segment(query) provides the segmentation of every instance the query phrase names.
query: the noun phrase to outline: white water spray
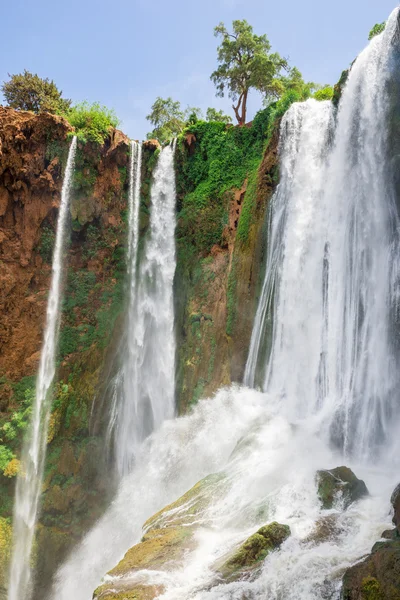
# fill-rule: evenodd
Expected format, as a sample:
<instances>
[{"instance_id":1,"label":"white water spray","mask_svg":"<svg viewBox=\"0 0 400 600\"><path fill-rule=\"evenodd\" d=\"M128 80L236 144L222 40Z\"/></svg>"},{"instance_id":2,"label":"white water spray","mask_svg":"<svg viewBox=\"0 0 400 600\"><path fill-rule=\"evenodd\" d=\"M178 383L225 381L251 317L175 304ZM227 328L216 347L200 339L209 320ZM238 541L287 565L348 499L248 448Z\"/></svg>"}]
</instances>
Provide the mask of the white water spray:
<instances>
[{"instance_id":1,"label":"white water spray","mask_svg":"<svg viewBox=\"0 0 400 600\"><path fill-rule=\"evenodd\" d=\"M36 393L29 434L24 443L21 460L21 473L18 475L14 508L13 529L14 542L8 596L8 600L27 600L31 593L31 570L30 561L33 541L37 519L39 499L41 492L47 437L47 432L51 406L51 396L50 389L55 373L55 364L59 326L63 263L63 255L71 184L72 180L77 141L74 136L70 146L61 195L52 265L52 275L47 306L46 323L36 386Z\"/></svg>"},{"instance_id":2,"label":"white water spray","mask_svg":"<svg viewBox=\"0 0 400 600\"><path fill-rule=\"evenodd\" d=\"M152 181L149 231L138 268L138 225L140 194L140 146L136 159L134 192L130 209L130 241L129 245L130 291L127 328L127 347L123 362L123 368L117 379L113 405L113 417L109 429L114 436L117 468L121 476L130 471L139 448L144 439L167 418L171 418L174 413L175 388L174 381L175 357L173 289L173 280L176 266L175 249L175 207L176 201L174 159L175 143L161 150Z\"/></svg>"}]
</instances>

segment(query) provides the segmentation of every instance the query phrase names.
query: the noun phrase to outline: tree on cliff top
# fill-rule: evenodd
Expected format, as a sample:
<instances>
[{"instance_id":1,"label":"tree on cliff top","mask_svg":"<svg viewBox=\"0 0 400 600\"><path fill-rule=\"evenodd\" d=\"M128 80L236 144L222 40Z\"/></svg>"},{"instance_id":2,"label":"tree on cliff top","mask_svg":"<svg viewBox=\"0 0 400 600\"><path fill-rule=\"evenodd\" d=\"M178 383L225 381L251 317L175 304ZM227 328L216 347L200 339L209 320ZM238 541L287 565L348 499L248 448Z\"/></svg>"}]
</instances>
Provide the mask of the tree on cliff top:
<instances>
[{"instance_id":1,"label":"tree on cliff top","mask_svg":"<svg viewBox=\"0 0 400 600\"><path fill-rule=\"evenodd\" d=\"M158 96L151 108L151 113L145 117L153 126L153 131L146 136L149 138L156 138L161 142L166 142L180 133L184 127L185 123L185 113L183 112L179 101L175 101L169 96L166 100Z\"/></svg>"},{"instance_id":2,"label":"tree on cliff top","mask_svg":"<svg viewBox=\"0 0 400 600\"><path fill-rule=\"evenodd\" d=\"M54 82L49 80L40 78L37 74L33 74L24 69L24 73L11 75L9 74L10 80L3 83L1 89L8 104L11 108L32 111L36 113L45 111L53 113L62 113L68 110L71 104L70 100L62 98L62 93L57 87Z\"/></svg>"},{"instance_id":3,"label":"tree on cliff top","mask_svg":"<svg viewBox=\"0 0 400 600\"><path fill-rule=\"evenodd\" d=\"M233 33L229 33L222 21L214 30L215 37L221 36L222 40L217 50L219 67L212 73L211 78L217 89L217 96L223 97L226 90L233 101L233 108L239 125L245 125L246 119L248 93L252 88L261 92L269 99L279 97L281 90L278 77L282 68L287 68L287 61L277 53L270 53L271 45L266 35L257 36L253 32L252 26L248 24L246 20L234 20L233 25Z\"/></svg>"}]
</instances>

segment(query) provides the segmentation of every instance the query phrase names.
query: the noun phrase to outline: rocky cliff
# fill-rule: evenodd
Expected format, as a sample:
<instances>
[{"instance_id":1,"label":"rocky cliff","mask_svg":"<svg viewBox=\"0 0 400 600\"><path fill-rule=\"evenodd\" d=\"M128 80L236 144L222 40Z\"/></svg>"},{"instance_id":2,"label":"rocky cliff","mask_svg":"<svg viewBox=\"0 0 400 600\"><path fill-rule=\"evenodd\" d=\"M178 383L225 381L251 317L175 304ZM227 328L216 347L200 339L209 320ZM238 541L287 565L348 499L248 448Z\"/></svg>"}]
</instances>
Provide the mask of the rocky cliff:
<instances>
[{"instance_id":1,"label":"rocky cliff","mask_svg":"<svg viewBox=\"0 0 400 600\"><path fill-rule=\"evenodd\" d=\"M128 139L120 132L113 129L103 145L79 143L70 211L71 235L66 261L65 295L62 314L57 378L48 441L48 454L36 554L38 580L45 585L57 565L71 546L100 513L107 498L102 480L97 476L102 453L100 447L102 411L94 406L95 398L99 399L111 365L114 326L122 309L122 289L125 271L124 254L126 227L127 168L129 159ZM57 213L71 128L64 119L45 113L39 115L0 107L0 298L2 314L0 336L0 512L3 547L1 585L5 584L6 565L10 550L10 527L15 476L19 470L18 455L30 413L43 331ZM99 503L99 490L105 498ZM36 597L43 597L39 588Z\"/></svg>"},{"instance_id":2,"label":"rocky cliff","mask_svg":"<svg viewBox=\"0 0 400 600\"><path fill-rule=\"evenodd\" d=\"M104 510L115 488L113 478L104 478L105 464L113 458L104 451L104 437L109 415L109 383L118 365L118 347L123 324L126 267L127 205L129 158L129 140L119 131L112 129L103 144L78 142L70 210L70 240L65 259L65 281L53 406L50 421L45 475L34 560L36 577L35 598L43 598L53 573L66 554ZM177 372L177 405L183 414L201 397L210 395L222 385L242 378L255 310L263 260L265 210L277 178L277 128L273 131L266 150L263 122L251 128L228 129L222 124L195 124L191 132L178 140L176 160L178 197L177 266L175 281L176 331L178 341ZM11 543L11 523L14 482L19 469L19 452L30 414L42 339L58 206L72 128L63 118L45 113L38 115L0 107L0 297L2 316L0 327L0 546L2 552L0 580L4 597ZM140 236L147 234L151 177L160 145L151 141L144 144L140 215ZM232 151L237 160L227 168Z\"/></svg>"}]
</instances>

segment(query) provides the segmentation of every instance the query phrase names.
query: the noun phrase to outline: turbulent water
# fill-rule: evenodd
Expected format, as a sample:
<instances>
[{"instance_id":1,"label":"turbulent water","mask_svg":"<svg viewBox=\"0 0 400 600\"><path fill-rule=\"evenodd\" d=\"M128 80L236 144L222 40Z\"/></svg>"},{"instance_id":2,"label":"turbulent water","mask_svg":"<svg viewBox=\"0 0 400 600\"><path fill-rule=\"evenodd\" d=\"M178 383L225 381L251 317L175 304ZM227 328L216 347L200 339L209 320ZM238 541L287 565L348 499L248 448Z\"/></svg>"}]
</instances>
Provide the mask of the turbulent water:
<instances>
[{"instance_id":1,"label":"turbulent water","mask_svg":"<svg viewBox=\"0 0 400 600\"><path fill-rule=\"evenodd\" d=\"M65 241L70 189L72 180L77 140L75 136L71 143L63 183L52 264L52 276L47 306L46 323L36 384L36 393L29 434L24 443L21 461L21 472L17 480L13 523L14 543L10 574L10 580L8 596L9 600L29 599L31 579L30 558L38 510L39 497L41 492L46 446L48 422L50 414L51 400L50 388L54 378L59 322L63 265L63 253Z\"/></svg>"},{"instance_id":2,"label":"turbulent water","mask_svg":"<svg viewBox=\"0 0 400 600\"><path fill-rule=\"evenodd\" d=\"M143 440L166 419L173 417L175 388L174 382L175 358L173 284L176 263L175 252L175 216L176 194L175 190L174 143L161 151L154 173L151 187L150 220L148 235L138 266L139 208L140 198L141 147L135 143L132 149L129 232L129 271L130 283L125 355L123 359L123 367L117 378L114 396L113 414L109 427L114 439L117 469L121 476L130 471L139 447Z\"/></svg>"},{"instance_id":3,"label":"turbulent water","mask_svg":"<svg viewBox=\"0 0 400 600\"><path fill-rule=\"evenodd\" d=\"M399 465L397 397L399 365L395 338L398 333L399 270L398 217L389 169L388 121L390 114L390 84L395 65L397 10L391 15L384 33L374 39L353 65L337 114L329 103L308 102L292 106L281 124L281 182L271 204L267 262L264 285L253 333L245 379L249 387L260 381L263 392L245 387L220 390L214 399L202 401L189 417L167 421L139 447L134 468L122 481L118 495L108 511L58 573L51 598L59 600L88 600L102 577L140 537L144 520L210 473L222 472L226 475L211 504L197 518L194 549L187 551L181 561L169 565L167 570L146 570L127 575L128 581L163 585L162 600L302 600L339 599L342 573L368 551L390 522L389 496L396 482ZM291 535L278 552L271 553L249 579L230 583L220 582L214 566L260 526L274 520L290 525ZM315 471L342 465L343 459L366 482L371 494L343 511L339 501L330 511L322 510L315 484ZM320 532L328 522L331 532L324 537Z\"/></svg>"}]
</instances>

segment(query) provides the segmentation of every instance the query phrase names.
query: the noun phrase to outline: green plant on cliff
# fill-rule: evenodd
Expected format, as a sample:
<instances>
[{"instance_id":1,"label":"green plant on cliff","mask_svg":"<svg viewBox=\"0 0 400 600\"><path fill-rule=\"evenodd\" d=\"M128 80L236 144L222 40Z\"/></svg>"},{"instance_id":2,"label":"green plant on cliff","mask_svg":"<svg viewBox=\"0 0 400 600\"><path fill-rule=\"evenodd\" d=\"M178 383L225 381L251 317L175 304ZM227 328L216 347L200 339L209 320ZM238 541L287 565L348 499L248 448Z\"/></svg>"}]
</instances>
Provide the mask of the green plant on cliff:
<instances>
[{"instance_id":1,"label":"green plant on cliff","mask_svg":"<svg viewBox=\"0 0 400 600\"><path fill-rule=\"evenodd\" d=\"M54 244L55 242L55 234L53 229L49 225L45 225L42 229L42 231L39 246L39 252L42 258L46 263L51 264Z\"/></svg>"},{"instance_id":2,"label":"green plant on cliff","mask_svg":"<svg viewBox=\"0 0 400 600\"><path fill-rule=\"evenodd\" d=\"M386 26L386 22L382 22L384 23L375 24L374 26L369 33L368 39L370 40L384 31Z\"/></svg>"},{"instance_id":3,"label":"green plant on cliff","mask_svg":"<svg viewBox=\"0 0 400 600\"><path fill-rule=\"evenodd\" d=\"M217 89L217 96L224 97L226 90L233 101L232 107L239 125L244 125L246 121L248 94L251 89L257 90L269 99L278 98L281 92L281 85L279 81L279 76L282 69L287 68L287 61L277 53L270 53L271 46L266 34L259 36L253 33L253 27L245 20L235 20L232 24L232 32L228 31L222 21L214 30L215 36L223 38L218 49L218 68L212 73L211 78Z\"/></svg>"},{"instance_id":4,"label":"green plant on cliff","mask_svg":"<svg viewBox=\"0 0 400 600\"><path fill-rule=\"evenodd\" d=\"M97 102L91 103L85 101L72 106L64 115L70 123L75 129L75 133L81 141L85 142L90 141L98 144L102 144L110 132L110 128L115 128L119 126L120 122L114 111Z\"/></svg>"},{"instance_id":5,"label":"green plant on cliff","mask_svg":"<svg viewBox=\"0 0 400 600\"><path fill-rule=\"evenodd\" d=\"M325 86L320 89L319 89L313 94L313 98L319 101L332 100L332 99L334 95L334 90L332 86Z\"/></svg>"},{"instance_id":6,"label":"green plant on cliff","mask_svg":"<svg viewBox=\"0 0 400 600\"><path fill-rule=\"evenodd\" d=\"M60 91L52 80L40 78L37 74L33 74L26 70L23 73L11 75L9 74L10 80L3 83L1 90L8 104L11 108L31 111L37 113L45 111L58 114L63 113L69 110L71 104L70 100L62 98L62 91Z\"/></svg>"}]
</instances>

